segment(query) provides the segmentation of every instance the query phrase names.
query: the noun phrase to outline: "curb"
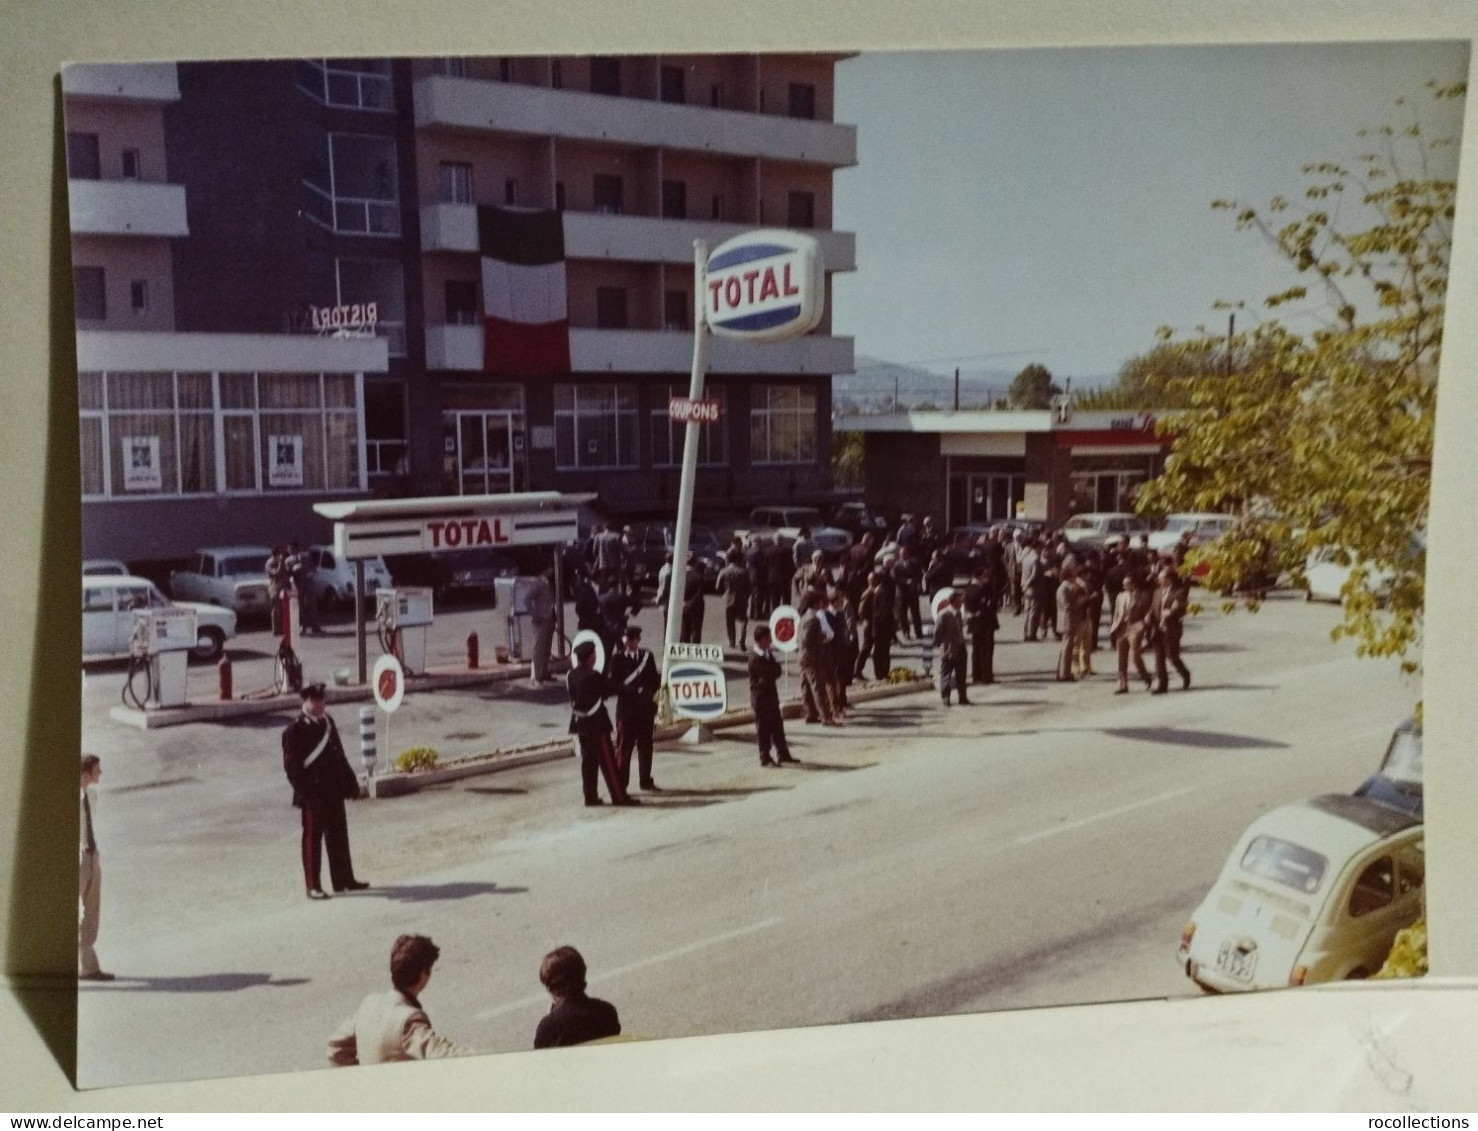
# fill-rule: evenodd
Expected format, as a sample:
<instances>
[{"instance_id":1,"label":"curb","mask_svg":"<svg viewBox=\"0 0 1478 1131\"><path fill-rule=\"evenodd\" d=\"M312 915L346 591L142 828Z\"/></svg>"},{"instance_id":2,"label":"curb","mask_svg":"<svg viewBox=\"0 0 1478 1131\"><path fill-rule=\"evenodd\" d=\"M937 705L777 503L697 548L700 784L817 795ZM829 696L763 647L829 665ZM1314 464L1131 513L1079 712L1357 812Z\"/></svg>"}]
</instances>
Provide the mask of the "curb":
<instances>
[{"instance_id":1,"label":"curb","mask_svg":"<svg viewBox=\"0 0 1478 1131\"><path fill-rule=\"evenodd\" d=\"M181 707L141 711L121 704L110 707L109 716L112 720L144 730L153 730L174 726L298 710L301 700L295 692L258 698L241 698L196 703ZM528 664L473 670L444 669L406 678L406 692L428 691L517 681L528 677ZM373 701L373 693L369 685L341 685L327 683L325 699L329 705ZM564 670L566 660L551 659L550 671Z\"/></svg>"},{"instance_id":2,"label":"curb","mask_svg":"<svg viewBox=\"0 0 1478 1131\"><path fill-rule=\"evenodd\" d=\"M376 800L404 796L442 783L571 758L576 755L575 740L569 739L493 752L464 759L437 769L410 774L392 772L367 778L360 796ZM905 682L872 684L849 694L849 701L856 703L896 697L933 688L933 680L927 676ZM754 720L754 712L747 708L703 724L712 729L750 725ZM680 738L696 721L685 721L654 728L654 740L669 741ZM799 717L804 711L799 698L782 703L782 714L788 718Z\"/></svg>"}]
</instances>

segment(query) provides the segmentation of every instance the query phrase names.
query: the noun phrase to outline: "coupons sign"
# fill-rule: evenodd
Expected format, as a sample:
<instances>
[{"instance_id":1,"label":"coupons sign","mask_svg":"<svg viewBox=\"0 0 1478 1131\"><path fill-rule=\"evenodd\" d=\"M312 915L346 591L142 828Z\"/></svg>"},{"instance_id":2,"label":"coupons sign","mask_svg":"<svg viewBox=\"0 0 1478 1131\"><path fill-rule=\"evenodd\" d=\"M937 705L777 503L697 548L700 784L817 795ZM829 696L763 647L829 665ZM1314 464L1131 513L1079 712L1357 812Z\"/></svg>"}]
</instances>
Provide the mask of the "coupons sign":
<instances>
[{"instance_id":1,"label":"coupons sign","mask_svg":"<svg viewBox=\"0 0 1478 1131\"><path fill-rule=\"evenodd\" d=\"M706 424L719 422L721 415L721 402L716 399L697 399L673 396L669 401L669 417L673 422L685 424L693 422Z\"/></svg>"},{"instance_id":2,"label":"coupons sign","mask_svg":"<svg viewBox=\"0 0 1478 1131\"><path fill-rule=\"evenodd\" d=\"M727 708L726 681L723 669L717 664L695 661L683 661L673 665L668 671L668 689L673 712L679 716L699 721L712 720L722 715Z\"/></svg>"},{"instance_id":3,"label":"coupons sign","mask_svg":"<svg viewBox=\"0 0 1478 1131\"><path fill-rule=\"evenodd\" d=\"M708 258L704 304L706 324L715 335L755 341L779 341L803 335L819 324L824 310L825 278L819 243L812 237L785 230L758 230L724 242Z\"/></svg>"}]
</instances>

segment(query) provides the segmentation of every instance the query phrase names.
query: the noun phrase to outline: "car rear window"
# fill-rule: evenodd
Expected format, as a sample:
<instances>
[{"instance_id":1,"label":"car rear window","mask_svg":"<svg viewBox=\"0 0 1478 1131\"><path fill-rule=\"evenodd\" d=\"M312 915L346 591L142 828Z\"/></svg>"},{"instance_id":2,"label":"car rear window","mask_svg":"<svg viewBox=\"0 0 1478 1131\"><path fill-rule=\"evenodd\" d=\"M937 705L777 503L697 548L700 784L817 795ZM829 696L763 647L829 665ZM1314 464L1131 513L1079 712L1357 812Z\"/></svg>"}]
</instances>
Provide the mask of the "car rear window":
<instances>
[{"instance_id":1,"label":"car rear window","mask_svg":"<svg viewBox=\"0 0 1478 1131\"><path fill-rule=\"evenodd\" d=\"M249 556L235 556L222 560L221 576L231 577L258 574L265 576L265 557Z\"/></svg>"},{"instance_id":2,"label":"car rear window","mask_svg":"<svg viewBox=\"0 0 1478 1131\"><path fill-rule=\"evenodd\" d=\"M1064 530L1089 530L1094 529L1095 524L1092 520L1085 518L1071 518L1064 526Z\"/></svg>"},{"instance_id":3,"label":"car rear window","mask_svg":"<svg viewBox=\"0 0 1478 1131\"><path fill-rule=\"evenodd\" d=\"M1327 858L1316 852L1293 843L1266 836L1257 836L1250 842L1240 862L1242 870L1260 878L1269 879L1301 893L1310 894L1318 890L1328 865Z\"/></svg>"}]
</instances>

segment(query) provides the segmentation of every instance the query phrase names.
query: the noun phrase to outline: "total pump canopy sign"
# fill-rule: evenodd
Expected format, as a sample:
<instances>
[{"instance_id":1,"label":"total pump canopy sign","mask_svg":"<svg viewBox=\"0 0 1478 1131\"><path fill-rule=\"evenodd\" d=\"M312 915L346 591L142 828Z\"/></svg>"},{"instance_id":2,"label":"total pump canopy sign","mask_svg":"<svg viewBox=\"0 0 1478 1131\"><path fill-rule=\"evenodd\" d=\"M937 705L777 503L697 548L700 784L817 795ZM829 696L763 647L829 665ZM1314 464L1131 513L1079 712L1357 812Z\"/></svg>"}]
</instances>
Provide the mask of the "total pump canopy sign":
<instances>
[{"instance_id":1,"label":"total pump canopy sign","mask_svg":"<svg viewBox=\"0 0 1478 1131\"><path fill-rule=\"evenodd\" d=\"M824 310L825 278L819 243L814 238L796 232L775 229L750 232L724 242L708 258L704 304L706 325L717 336L753 341L779 341L803 335L819 324Z\"/></svg>"}]
</instances>

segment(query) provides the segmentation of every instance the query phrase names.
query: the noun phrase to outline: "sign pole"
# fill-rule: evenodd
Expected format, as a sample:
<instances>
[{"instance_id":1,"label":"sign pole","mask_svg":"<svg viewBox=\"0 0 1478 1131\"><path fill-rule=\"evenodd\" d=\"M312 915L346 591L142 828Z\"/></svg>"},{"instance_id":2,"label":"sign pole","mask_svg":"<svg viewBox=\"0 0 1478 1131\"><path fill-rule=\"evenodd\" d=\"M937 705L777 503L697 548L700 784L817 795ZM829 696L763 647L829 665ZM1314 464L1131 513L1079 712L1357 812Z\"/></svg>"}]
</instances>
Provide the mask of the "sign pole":
<instances>
[{"instance_id":1,"label":"sign pole","mask_svg":"<svg viewBox=\"0 0 1478 1131\"><path fill-rule=\"evenodd\" d=\"M364 596L365 590L365 568L364 559L355 558L354 563L355 587L355 607L354 611L356 627L357 683L363 685L367 680L367 663Z\"/></svg>"},{"instance_id":2,"label":"sign pole","mask_svg":"<svg viewBox=\"0 0 1478 1131\"><path fill-rule=\"evenodd\" d=\"M663 653L662 686L667 689L672 645L678 643L685 595L687 562L696 474L700 425L696 419L690 419L686 425L685 440L673 549L673 567L669 590L669 603ZM694 345L689 396L694 401L702 398L706 368L708 330L705 311L705 294L708 247L706 240L694 240Z\"/></svg>"}]
</instances>

